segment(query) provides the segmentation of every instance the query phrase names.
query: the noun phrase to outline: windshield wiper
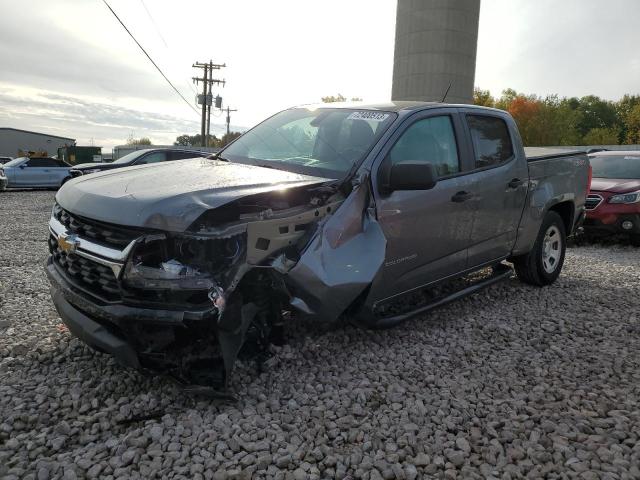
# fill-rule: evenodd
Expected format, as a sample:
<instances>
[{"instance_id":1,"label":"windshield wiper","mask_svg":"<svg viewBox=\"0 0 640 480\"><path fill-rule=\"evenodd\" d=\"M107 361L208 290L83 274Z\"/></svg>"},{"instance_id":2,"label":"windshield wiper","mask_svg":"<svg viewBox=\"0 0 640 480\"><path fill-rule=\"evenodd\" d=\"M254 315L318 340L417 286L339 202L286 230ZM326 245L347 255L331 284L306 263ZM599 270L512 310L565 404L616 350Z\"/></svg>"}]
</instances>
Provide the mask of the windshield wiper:
<instances>
[{"instance_id":1,"label":"windshield wiper","mask_svg":"<svg viewBox=\"0 0 640 480\"><path fill-rule=\"evenodd\" d=\"M224 157L219 154L214 154L207 157L209 159L219 160L223 161L230 162L230 160Z\"/></svg>"}]
</instances>

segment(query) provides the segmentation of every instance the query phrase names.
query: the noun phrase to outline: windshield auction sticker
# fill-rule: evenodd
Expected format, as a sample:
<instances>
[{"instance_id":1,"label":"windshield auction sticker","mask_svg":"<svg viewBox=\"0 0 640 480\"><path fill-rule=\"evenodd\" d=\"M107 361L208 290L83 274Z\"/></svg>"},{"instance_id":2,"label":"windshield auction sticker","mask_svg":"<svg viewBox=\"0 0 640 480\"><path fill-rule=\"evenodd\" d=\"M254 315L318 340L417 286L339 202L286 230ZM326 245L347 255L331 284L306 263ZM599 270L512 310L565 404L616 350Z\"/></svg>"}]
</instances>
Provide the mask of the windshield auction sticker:
<instances>
[{"instance_id":1,"label":"windshield auction sticker","mask_svg":"<svg viewBox=\"0 0 640 480\"><path fill-rule=\"evenodd\" d=\"M385 120L389 117L389 114L380 112L372 111L357 111L350 114L347 118L347 120L367 120L372 121L381 122Z\"/></svg>"}]
</instances>

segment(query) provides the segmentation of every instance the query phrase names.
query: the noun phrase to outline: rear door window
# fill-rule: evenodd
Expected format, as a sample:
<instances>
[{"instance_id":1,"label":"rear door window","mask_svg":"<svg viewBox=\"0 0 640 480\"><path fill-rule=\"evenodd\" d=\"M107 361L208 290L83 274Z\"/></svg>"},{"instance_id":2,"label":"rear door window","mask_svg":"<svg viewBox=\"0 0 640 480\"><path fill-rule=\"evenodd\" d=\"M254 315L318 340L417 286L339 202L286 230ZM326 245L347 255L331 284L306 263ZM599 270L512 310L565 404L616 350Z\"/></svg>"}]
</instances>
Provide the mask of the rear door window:
<instances>
[{"instance_id":1,"label":"rear door window","mask_svg":"<svg viewBox=\"0 0 640 480\"><path fill-rule=\"evenodd\" d=\"M191 152L185 152L175 151L170 153L171 160L176 160L194 158L203 156L202 155L202 154Z\"/></svg>"},{"instance_id":2,"label":"rear door window","mask_svg":"<svg viewBox=\"0 0 640 480\"><path fill-rule=\"evenodd\" d=\"M146 155L139 160L135 162L136 165L156 163L163 162L167 160L167 151L159 151L157 152L153 152Z\"/></svg>"},{"instance_id":3,"label":"rear door window","mask_svg":"<svg viewBox=\"0 0 640 480\"><path fill-rule=\"evenodd\" d=\"M451 117L447 115L442 115L419 120L408 127L390 151L389 155L392 165L405 161L416 161L433 164L439 178L456 174L461 171L456 139Z\"/></svg>"},{"instance_id":4,"label":"rear door window","mask_svg":"<svg viewBox=\"0 0 640 480\"><path fill-rule=\"evenodd\" d=\"M27 163L27 167L36 168L47 168L54 167L56 166L55 161L56 160L44 158L31 158Z\"/></svg>"},{"instance_id":5,"label":"rear door window","mask_svg":"<svg viewBox=\"0 0 640 480\"><path fill-rule=\"evenodd\" d=\"M467 120L475 153L475 168L483 168L500 165L512 158L514 154L513 147L507 124L504 120L498 117L483 115L467 115Z\"/></svg>"}]
</instances>

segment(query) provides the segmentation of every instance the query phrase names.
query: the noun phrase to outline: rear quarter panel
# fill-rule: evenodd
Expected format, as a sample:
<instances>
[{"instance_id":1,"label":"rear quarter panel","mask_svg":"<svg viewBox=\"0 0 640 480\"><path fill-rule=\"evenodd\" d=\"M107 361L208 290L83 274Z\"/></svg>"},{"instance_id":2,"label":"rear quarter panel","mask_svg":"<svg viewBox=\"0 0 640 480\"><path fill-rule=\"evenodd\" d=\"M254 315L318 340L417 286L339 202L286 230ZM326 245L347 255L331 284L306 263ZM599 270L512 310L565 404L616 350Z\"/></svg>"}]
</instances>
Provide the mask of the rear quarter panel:
<instances>
[{"instance_id":1,"label":"rear quarter panel","mask_svg":"<svg viewBox=\"0 0 640 480\"><path fill-rule=\"evenodd\" d=\"M558 204L568 204L571 208L571 217L567 235L573 234L577 221L582 218L585 210L584 206L588 188L588 176L589 162L586 154L573 154L553 158L528 161L529 175L529 189L522 218L518 230L518 236L512 255L519 255L529 252L534 244L544 217L549 210L560 208Z\"/></svg>"}]
</instances>

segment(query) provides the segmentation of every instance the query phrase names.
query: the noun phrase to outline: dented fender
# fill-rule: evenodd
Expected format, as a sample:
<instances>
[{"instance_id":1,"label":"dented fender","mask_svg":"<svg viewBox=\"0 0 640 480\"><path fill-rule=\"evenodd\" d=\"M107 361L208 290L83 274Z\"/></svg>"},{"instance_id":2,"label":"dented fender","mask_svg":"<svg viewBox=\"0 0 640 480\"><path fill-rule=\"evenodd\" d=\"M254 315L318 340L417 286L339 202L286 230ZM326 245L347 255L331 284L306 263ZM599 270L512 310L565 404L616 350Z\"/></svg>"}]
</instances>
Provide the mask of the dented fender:
<instances>
[{"instance_id":1,"label":"dented fender","mask_svg":"<svg viewBox=\"0 0 640 480\"><path fill-rule=\"evenodd\" d=\"M327 322L334 322L346 310L371 283L383 265L386 251L386 238L370 207L371 199L369 181L364 181L355 187L351 193L336 212L319 223L315 232L296 264L285 273L284 279L292 294L291 305L310 317Z\"/></svg>"}]
</instances>

